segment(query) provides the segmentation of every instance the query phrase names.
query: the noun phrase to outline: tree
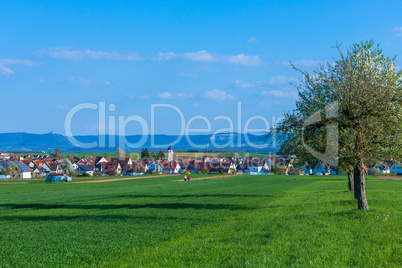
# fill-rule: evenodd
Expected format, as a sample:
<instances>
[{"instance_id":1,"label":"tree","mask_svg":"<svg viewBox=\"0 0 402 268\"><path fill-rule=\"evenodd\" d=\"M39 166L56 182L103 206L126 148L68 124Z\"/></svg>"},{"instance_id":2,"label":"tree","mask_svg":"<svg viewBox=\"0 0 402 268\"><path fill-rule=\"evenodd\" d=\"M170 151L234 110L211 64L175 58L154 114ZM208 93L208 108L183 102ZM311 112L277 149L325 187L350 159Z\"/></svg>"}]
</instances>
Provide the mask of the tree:
<instances>
[{"instance_id":1,"label":"tree","mask_svg":"<svg viewBox=\"0 0 402 268\"><path fill-rule=\"evenodd\" d=\"M374 41L368 41L355 44L344 54L341 52L340 45L336 46L340 56L333 64L321 65L311 74L295 69L301 72L303 80L296 86L299 92L299 100L294 111L285 114L284 118L269 135L277 133L284 142L284 146L296 152L299 159L303 161L318 159L333 165L353 166L353 180L355 196L358 201L358 209L369 210L366 196L365 185L366 164L375 159L385 158L385 156L396 157L401 155L402 138L400 133L402 125L402 72L395 69L395 58L391 59L384 56L378 46L374 47Z\"/></svg>"},{"instance_id":2,"label":"tree","mask_svg":"<svg viewBox=\"0 0 402 268\"><path fill-rule=\"evenodd\" d=\"M235 152L228 152L227 154L226 152L226 157L235 157Z\"/></svg>"},{"instance_id":3,"label":"tree","mask_svg":"<svg viewBox=\"0 0 402 268\"><path fill-rule=\"evenodd\" d=\"M7 168L6 169L6 174L13 178L18 177L21 173L22 172L20 167L14 162L11 162Z\"/></svg>"},{"instance_id":4,"label":"tree","mask_svg":"<svg viewBox=\"0 0 402 268\"><path fill-rule=\"evenodd\" d=\"M57 147L54 151L54 154L58 159L61 155L61 150L58 148Z\"/></svg>"},{"instance_id":5,"label":"tree","mask_svg":"<svg viewBox=\"0 0 402 268\"><path fill-rule=\"evenodd\" d=\"M59 166L59 169L62 170L63 173L69 176L75 176L76 174L76 172L73 167L72 164L69 159L65 158L61 160L58 166Z\"/></svg>"},{"instance_id":6,"label":"tree","mask_svg":"<svg viewBox=\"0 0 402 268\"><path fill-rule=\"evenodd\" d=\"M163 151L159 151L158 155L158 159L161 160L165 159L165 155Z\"/></svg>"},{"instance_id":7,"label":"tree","mask_svg":"<svg viewBox=\"0 0 402 268\"><path fill-rule=\"evenodd\" d=\"M150 156L147 148L143 148L141 151L141 159L149 159Z\"/></svg>"},{"instance_id":8,"label":"tree","mask_svg":"<svg viewBox=\"0 0 402 268\"><path fill-rule=\"evenodd\" d=\"M119 159L124 159L125 157L125 152L119 147L116 148L116 152L118 155Z\"/></svg>"},{"instance_id":9,"label":"tree","mask_svg":"<svg viewBox=\"0 0 402 268\"><path fill-rule=\"evenodd\" d=\"M157 160L157 153L156 152L152 152L149 154L151 159L156 160Z\"/></svg>"},{"instance_id":10,"label":"tree","mask_svg":"<svg viewBox=\"0 0 402 268\"><path fill-rule=\"evenodd\" d=\"M138 153L132 153L131 152L130 157L132 161L136 161L140 158L139 157Z\"/></svg>"}]
</instances>

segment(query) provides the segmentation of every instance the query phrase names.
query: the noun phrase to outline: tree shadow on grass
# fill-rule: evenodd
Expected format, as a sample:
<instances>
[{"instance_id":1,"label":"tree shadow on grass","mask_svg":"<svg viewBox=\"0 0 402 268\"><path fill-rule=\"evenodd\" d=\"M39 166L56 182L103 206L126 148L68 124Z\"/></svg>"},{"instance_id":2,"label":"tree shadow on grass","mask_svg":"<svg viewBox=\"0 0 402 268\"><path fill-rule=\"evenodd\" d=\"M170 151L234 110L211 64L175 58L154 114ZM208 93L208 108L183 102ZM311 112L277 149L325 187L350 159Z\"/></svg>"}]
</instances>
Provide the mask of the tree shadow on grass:
<instances>
[{"instance_id":1,"label":"tree shadow on grass","mask_svg":"<svg viewBox=\"0 0 402 268\"><path fill-rule=\"evenodd\" d=\"M77 222L82 221L91 221L108 222L112 222L118 220L127 220L131 222L153 222L158 221L166 223L166 221L186 221L190 222L193 221L209 223L214 221L210 220L191 218L167 217L137 216L119 215L85 215L63 216L53 216L49 215L39 216L19 216L15 215L11 216L0 216L0 221L73 221Z\"/></svg>"},{"instance_id":2,"label":"tree shadow on grass","mask_svg":"<svg viewBox=\"0 0 402 268\"><path fill-rule=\"evenodd\" d=\"M249 210L256 209L253 207L240 205L228 204L204 204L182 203L164 203L156 204L158 203L140 204L98 204L88 205L66 204L53 204L31 203L26 204L0 204L0 207L3 207L13 209L75 209L90 210L94 209L98 210L109 209L140 209L144 208L163 209L190 209L219 210Z\"/></svg>"},{"instance_id":3,"label":"tree shadow on grass","mask_svg":"<svg viewBox=\"0 0 402 268\"><path fill-rule=\"evenodd\" d=\"M112 197L115 198L205 198L210 197L227 198L231 198L248 197L252 198L261 197L275 197L272 195L261 195L231 194L199 194L195 195L193 194L173 195L156 195L138 194L140 195L134 194L128 194L126 195L117 195Z\"/></svg>"}]
</instances>

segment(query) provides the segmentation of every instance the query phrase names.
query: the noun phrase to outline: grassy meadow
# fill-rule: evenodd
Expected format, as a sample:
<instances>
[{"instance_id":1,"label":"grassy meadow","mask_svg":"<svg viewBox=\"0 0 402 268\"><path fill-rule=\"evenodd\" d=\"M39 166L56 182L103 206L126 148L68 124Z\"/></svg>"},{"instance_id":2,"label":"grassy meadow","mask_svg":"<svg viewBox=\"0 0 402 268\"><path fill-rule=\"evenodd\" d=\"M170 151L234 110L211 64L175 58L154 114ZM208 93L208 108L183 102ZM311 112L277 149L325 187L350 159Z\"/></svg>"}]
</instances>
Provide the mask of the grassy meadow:
<instances>
[{"instance_id":1,"label":"grassy meadow","mask_svg":"<svg viewBox=\"0 0 402 268\"><path fill-rule=\"evenodd\" d=\"M188 267L279 267L283 266L306 267L338 266L373 267L398 267L402 264L401 221L402 181L367 178L367 192L370 211L357 211L353 193L346 190L346 177L340 176L232 176L224 178L182 182L182 175L97 183L69 183L47 184L39 180L33 180L26 184L0 184L0 267L61 267L65 266L126 267Z\"/></svg>"}]
</instances>

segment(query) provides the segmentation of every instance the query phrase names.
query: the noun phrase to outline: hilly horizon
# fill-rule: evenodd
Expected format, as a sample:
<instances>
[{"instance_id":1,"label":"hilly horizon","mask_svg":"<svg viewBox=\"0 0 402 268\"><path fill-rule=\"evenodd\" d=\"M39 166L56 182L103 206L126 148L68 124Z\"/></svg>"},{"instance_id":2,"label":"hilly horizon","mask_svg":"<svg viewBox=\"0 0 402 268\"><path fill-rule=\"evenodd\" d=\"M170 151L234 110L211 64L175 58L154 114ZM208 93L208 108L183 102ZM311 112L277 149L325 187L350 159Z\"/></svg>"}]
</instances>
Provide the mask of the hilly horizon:
<instances>
[{"instance_id":1,"label":"hilly horizon","mask_svg":"<svg viewBox=\"0 0 402 268\"><path fill-rule=\"evenodd\" d=\"M146 135L129 135L125 136L103 135L78 135L74 137L79 143L87 144L96 142L98 146L87 148L75 145L64 135L52 132L43 134L37 134L22 132L16 133L0 133L0 151L46 151L58 148L64 152L110 152L115 151L117 147L122 147L128 152L134 152L139 151L143 148L148 148L151 150L165 150L171 143L175 150L196 150L203 151L210 150L214 151L219 150L244 152L248 151L259 152L277 152L279 146L273 146L270 140L265 143L261 141L262 135L238 133L220 133L216 135L210 134L199 134L183 136L179 139L179 135L168 135L164 134ZM99 146L100 141L105 146ZM226 145L231 141L231 145ZM135 146L135 144L140 145L142 146Z\"/></svg>"}]
</instances>

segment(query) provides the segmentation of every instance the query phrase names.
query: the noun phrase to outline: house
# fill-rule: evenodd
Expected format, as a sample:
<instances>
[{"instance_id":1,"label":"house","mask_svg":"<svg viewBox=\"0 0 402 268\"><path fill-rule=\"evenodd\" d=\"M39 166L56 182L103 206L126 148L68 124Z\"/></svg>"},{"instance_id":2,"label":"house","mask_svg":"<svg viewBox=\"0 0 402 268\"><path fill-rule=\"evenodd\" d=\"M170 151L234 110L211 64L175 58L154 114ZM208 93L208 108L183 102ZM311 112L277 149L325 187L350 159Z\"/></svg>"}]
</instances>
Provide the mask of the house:
<instances>
[{"instance_id":1,"label":"house","mask_svg":"<svg viewBox=\"0 0 402 268\"><path fill-rule=\"evenodd\" d=\"M217 173L222 172L227 174L231 174L233 170L235 173L237 169L235 163L233 162L201 162L200 164L199 162L200 170L201 170L205 168L209 170L210 173Z\"/></svg>"},{"instance_id":2,"label":"house","mask_svg":"<svg viewBox=\"0 0 402 268\"><path fill-rule=\"evenodd\" d=\"M131 166L131 169L126 170L125 173L127 175L142 175L146 173L148 169L148 165L143 161L136 161L138 162L134 162Z\"/></svg>"},{"instance_id":3,"label":"house","mask_svg":"<svg viewBox=\"0 0 402 268\"><path fill-rule=\"evenodd\" d=\"M314 169L313 170L313 174L315 175L320 174L325 175L329 175L330 173L330 166L324 162L318 162Z\"/></svg>"},{"instance_id":4,"label":"house","mask_svg":"<svg viewBox=\"0 0 402 268\"><path fill-rule=\"evenodd\" d=\"M89 175L89 176L93 176L94 171L92 167L88 165L79 165L77 169L78 172L82 174L83 173L85 173Z\"/></svg>"},{"instance_id":5,"label":"house","mask_svg":"<svg viewBox=\"0 0 402 268\"><path fill-rule=\"evenodd\" d=\"M392 164L390 168L390 171L393 173L395 173L399 175L402 174L402 167L400 163L401 162L396 162Z\"/></svg>"},{"instance_id":6,"label":"house","mask_svg":"<svg viewBox=\"0 0 402 268\"><path fill-rule=\"evenodd\" d=\"M306 164L302 166L301 166L295 169L299 171L299 174L309 175L314 173L313 172L311 168L310 169L310 165Z\"/></svg>"},{"instance_id":7,"label":"house","mask_svg":"<svg viewBox=\"0 0 402 268\"><path fill-rule=\"evenodd\" d=\"M380 173L387 174L391 173L391 171L389 165L383 162L380 162L380 163L374 166L374 167L379 169L380 171Z\"/></svg>"},{"instance_id":8,"label":"house","mask_svg":"<svg viewBox=\"0 0 402 268\"><path fill-rule=\"evenodd\" d=\"M200 167L200 162L196 161L198 160L193 159L191 160L189 160L186 168L188 172L192 173L190 174L199 173Z\"/></svg>"},{"instance_id":9,"label":"house","mask_svg":"<svg viewBox=\"0 0 402 268\"><path fill-rule=\"evenodd\" d=\"M118 162L111 163L107 162L108 163L101 163L101 167L99 171L102 172L107 173L110 175L117 175L121 174L122 170L121 164Z\"/></svg>"},{"instance_id":10,"label":"house","mask_svg":"<svg viewBox=\"0 0 402 268\"><path fill-rule=\"evenodd\" d=\"M42 166L43 170L45 173L47 175L52 172L55 172L57 174L63 174L63 171L60 169L58 164L57 163L49 162L45 162Z\"/></svg>"},{"instance_id":11,"label":"house","mask_svg":"<svg viewBox=\"0 0 402 268\"><path fill-rule=\"evenodd\" d=\"M181 172L182 170L180 164L175 161L171 161L169 162L165 162L162 171L167 174L177 174Z\"/></svg>"},{"instance_id":12,"label":"house","mask_svg":"<svg viewBox=\"0 0 402 268\"><path fill-rule=\"evenodd\" d=\"M104 157L96 157L94 162L96 162L93 164L97 165L101 163L106 163L109 161Z\"/></svg>"},{"instance_id":13,"label":"house","mask_svg":"<svg viewBox=\"0 0 402 268\"><path fill-rule=\"evenodd\" d=\"M10 163L6 160L2 160L1 162L0 160L0 169L4 170L8 168L6 167L8 167Z\"/></svg>"},{"instance_id":14,"label":"house","mask_svg":"<svg viewBox=\"0 0 402 268\"><path fill-rule=\"evenodd\" d=\"M249 169L250 176L251 175L255 175L262 174L263 168L263 166L262 165L259 165L255 166L251 166Z\"/></svg>"},{"instance_id":15,"label":"house","mask_svg":"<svg viewBox=\"0 0 402 268\"><path fill-rule=\"evenodd\" d=\"M32 171L32 175L35 177L43 177L47 174L40 168L36 168Z\"/></svg>"},{"instance_id":16,"label":"house","mask_svg":"<svg viewBox=\"0 0 402 268\"><path fill-rule=\"evenodd\" d=\"M155 160L155 161L152 162L149 166L147 170L148 173L152 173L155 169L158 172L162 172L162 171L164 167L162 164Z\"/></svg>"},{"instance_id":17,"label":"house","mask_svg":"<svg viewBox=\"0 0 402 268\"><path fill-rule=\"evenodd\" d=\"M19 167L21 170L20 176L19 177L21 178L28 179L32 178L31 170L24 164L18 161L15 161L15 162Z\"/></svg>"}]
</instances>

